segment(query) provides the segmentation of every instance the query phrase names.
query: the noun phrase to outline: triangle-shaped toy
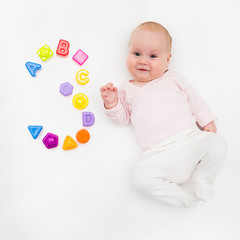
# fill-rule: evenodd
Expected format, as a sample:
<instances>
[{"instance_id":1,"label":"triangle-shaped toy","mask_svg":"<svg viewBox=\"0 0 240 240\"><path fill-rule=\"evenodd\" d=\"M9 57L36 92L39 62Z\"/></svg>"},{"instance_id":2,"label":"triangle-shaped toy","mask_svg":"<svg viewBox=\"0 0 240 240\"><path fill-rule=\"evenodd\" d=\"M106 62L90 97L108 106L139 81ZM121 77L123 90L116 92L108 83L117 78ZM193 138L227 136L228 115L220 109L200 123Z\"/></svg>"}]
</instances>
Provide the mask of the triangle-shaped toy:
<instances>
[{"instance_id":1,"label":"triangle-shaped toy","mask_svg":"<svg viewBox=\"0 0 240 240\"><path fill-rule=\"evenodd\" d=\"M41 126L34 126L30 125L29 127L28 125L28 128L33 138L36 139L41 131L43 127Z\"/></svg>"},{"instance_id":2,"label":"triangle-shaped toy","mask_svg":"<svg viewBox=\"0 0 240 240\"><path fill-rule=\"evenodd\" d=\"M76 148L78 146L75 140L69 136L66 136L66 137L63 144L63 150L68 150Z\"/></svg>"}]
</instances>

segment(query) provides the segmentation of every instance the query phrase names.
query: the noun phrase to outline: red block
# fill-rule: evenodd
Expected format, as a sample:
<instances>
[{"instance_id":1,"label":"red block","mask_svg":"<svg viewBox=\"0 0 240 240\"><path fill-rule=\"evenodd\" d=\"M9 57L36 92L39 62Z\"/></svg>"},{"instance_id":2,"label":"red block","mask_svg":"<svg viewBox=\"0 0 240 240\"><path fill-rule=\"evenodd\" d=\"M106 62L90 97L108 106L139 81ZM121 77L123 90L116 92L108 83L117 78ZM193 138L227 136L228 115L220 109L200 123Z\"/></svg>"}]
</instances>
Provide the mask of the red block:
<instances>
[{"instance_id":1,"label":"red block","mask_svg":"<svg viewBox=\"0 0 240 240\"><path fill-rule=\"evenodd\" d=\"M70 45L68 41L61 39L60 38L59 42L56 52L56 54L63 56L67 56L69 53L69 49Z\"/></svg>"}]
</instances>

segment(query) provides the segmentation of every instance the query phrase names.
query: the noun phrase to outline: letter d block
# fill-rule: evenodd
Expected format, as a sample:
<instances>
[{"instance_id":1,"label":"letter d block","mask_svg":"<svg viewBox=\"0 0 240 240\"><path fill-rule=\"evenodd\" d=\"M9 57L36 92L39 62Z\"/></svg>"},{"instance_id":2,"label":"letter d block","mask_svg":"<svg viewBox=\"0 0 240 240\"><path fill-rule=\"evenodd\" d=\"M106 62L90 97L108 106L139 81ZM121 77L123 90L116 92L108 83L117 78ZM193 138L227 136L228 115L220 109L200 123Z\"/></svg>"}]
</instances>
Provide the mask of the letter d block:
<instances>
[{"instance_id":1,"label":"letter d block","mask_svg":"<svg viewBox=\"0 0 240 240\"><path fill-rule=\"evenodd\" d=\"M82 112L83 124L83 126L91 126L93 125L95 121L95 117L93 113L91 112Z\"/></svg>"}]
</instances>

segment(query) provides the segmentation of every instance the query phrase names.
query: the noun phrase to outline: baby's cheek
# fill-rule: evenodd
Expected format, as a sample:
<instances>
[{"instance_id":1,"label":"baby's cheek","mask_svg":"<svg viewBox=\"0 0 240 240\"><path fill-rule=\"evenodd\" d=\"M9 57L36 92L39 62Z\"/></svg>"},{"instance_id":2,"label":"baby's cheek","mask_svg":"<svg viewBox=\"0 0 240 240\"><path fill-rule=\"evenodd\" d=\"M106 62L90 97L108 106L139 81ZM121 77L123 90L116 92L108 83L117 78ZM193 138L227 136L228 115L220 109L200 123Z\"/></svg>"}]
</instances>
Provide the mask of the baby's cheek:
<instances>
[{"instance_id":1,"label":"baby's cheek","mask_svg":"<svg viewBox=\"0 0 240 240\"><path fill-rule=\"evenodd\" d=\"M134 74L135 70L135 65L133 61L129 60L127 64L128 71L132 74Z\"/></svg>"}]
</instances>

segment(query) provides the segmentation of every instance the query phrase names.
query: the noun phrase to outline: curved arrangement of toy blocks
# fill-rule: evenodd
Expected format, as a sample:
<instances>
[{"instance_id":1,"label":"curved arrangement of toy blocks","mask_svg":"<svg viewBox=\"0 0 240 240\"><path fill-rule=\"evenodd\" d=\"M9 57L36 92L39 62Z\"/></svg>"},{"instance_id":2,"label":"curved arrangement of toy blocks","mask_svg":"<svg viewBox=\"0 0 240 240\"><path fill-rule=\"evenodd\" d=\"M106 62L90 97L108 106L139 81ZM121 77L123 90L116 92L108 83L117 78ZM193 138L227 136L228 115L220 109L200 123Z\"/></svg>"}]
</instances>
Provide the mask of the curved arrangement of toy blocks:
<instances>
[{"instance_id":1,"label":"curved arrangement of toy blocks","mask_svg":"<svg viewBox=\"0 0 240 240\"><path fill-rule=\"evenodd\" d=\"M88 106L89 100L85 94L81 93L77 93L73 98L72 102L75 108L82 110ZM47 149L56 148L59 142L59 139L58 135L51 133L47 133L42 140ZM56 54L62 57L68 56L69 52L70 45L68 41L60 39L57 47ZM41 60L45 62L54 55L53 52L48 45L45 45L36 51ZM88 127L93 125L95 121L95 115L91 112L82 112L82 123L84 127ZM89 73L86 69L80 69L76 74L76 80L79 84L84 85L90 81L88 77ZM76 134L76 138L79 143L84 144L90 140L90 135L87 129L80 129ZM26 62L25 66L29 72L32 77L36 77L36 72L42 68L41 64L32 62ZM68 150L72 149L77 148L78 144L71 136L67 135L63 143L63 150ZM81 65L88 59L88 55L80 49L79 49L72 58L75 62ZM73 85L67 82L61 84L59 89L60 93L64 96L68 96L72 94L73 90ZM33 138L37 139L39 135L43 128L43 126L37 125L29 125L28 128Z\"/></svg>"}]
</instances>

